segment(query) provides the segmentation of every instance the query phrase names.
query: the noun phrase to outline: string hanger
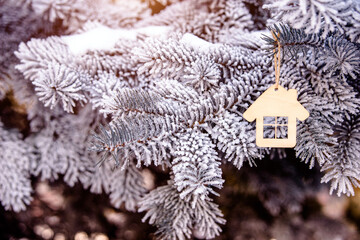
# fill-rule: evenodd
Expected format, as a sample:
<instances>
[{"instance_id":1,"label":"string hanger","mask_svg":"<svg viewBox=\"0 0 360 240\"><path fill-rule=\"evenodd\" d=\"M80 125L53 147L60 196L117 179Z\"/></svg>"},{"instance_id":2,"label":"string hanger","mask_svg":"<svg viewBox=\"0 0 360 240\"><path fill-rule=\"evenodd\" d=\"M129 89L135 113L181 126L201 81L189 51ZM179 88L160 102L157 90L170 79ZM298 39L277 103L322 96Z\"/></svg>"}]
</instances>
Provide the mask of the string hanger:
<instances>
[{"instance_id":1,"label":"string hanger","mask_svg":"<svg viewBox=\"0 0 360 240\"><path fill-rule=\"evenodd\" d=\"M271 31L273 37L276 42L278 46L276 52L276 48L274 48L274 59L275 77L275 90L277 90L279 85L280 74L281 56L281 45L279 39L280 35L279 31L277 35L276 34L274 30Z\"/></svg>"}]
</instances>

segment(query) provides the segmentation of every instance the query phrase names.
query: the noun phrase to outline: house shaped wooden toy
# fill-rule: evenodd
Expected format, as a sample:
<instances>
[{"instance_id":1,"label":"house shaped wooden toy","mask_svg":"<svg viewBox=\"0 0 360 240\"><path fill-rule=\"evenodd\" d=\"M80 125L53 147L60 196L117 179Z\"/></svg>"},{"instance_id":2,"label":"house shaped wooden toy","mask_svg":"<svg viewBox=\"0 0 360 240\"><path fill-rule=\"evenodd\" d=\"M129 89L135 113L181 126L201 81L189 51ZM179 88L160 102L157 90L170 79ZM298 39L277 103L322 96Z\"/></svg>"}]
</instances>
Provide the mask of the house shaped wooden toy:
<instances>
[{"instance_id":1,"label":"house shaped wooden toy","mask_svg":"<svg viewBox=\"0 0 360 240\"><path fill-rule=\"evenodd\" d=\"M296 146L296 119L303 121L309 117L309 113L297 100L297 91L294 89L287 90L280 86L273 85L268 89L244 112L243 116L246 120L251 122L256 119L256 144L260 147L275 147L290 148ZM271 134L266 136L266 129L270 130Z\"/></svg>"}]
</instances>

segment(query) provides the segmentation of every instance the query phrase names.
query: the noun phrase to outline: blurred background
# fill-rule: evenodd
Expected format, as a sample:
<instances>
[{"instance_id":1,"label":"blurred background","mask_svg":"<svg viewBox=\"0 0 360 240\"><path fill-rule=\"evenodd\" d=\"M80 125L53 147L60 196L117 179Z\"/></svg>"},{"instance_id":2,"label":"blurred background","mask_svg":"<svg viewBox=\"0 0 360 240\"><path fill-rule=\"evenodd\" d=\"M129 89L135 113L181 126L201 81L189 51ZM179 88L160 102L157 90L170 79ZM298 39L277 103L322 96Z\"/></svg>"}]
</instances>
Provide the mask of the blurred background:
<instances>
[{"instance_id":1,"label":"blurred background","mask_svg":"<svg viewBox=\"0 0 360 240\"><path fill-rule=\"evenodd\" d=\"M353 240L360 239L360 191L356 193L355 197L339 197L329 194L328 186L319 184L320 175L318 169L309 170L305 164L294 161L291 169L280 160L265 159L258 162L258 167L245 167L240 171L229 165L224 165L223 170L225 181L224 187L220 192L220 197L215 197L215 201L219 204L227 222L222 228L222 234L214 239L255 240ZM146 239L153 239L156 228L141 221L145 213L135 213L126 211L123 207L117 210L110 204L107 194L97 195L86 190L79 184L71 188L60 179L54 182L45 182L34 178L34 199L26 211L15 213L1 208L0 219L0 239L52 239L56 240L71 239L81 240L92 239L96 240L117 239L135 240ZM147 186L151 188L158 184L165 184L167 177L166 173L157 168L151 168L142 171Z\"/></svg>"}]
</instances>

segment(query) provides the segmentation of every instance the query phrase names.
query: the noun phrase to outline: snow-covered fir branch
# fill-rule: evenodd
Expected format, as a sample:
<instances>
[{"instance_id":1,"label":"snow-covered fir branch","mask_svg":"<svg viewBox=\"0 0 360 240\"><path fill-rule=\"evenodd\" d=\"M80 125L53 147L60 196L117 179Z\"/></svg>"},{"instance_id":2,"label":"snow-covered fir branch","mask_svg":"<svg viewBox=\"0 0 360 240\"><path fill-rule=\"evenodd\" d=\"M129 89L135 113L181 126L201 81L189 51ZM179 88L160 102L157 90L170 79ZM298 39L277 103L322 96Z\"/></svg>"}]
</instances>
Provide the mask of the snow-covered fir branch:
<instances>
[{"instance_id":1,"label":"snow-covered fir branch","mask_svg":"<svg viewBox=\"0 0 360 240\"><path fill-rule=\"evenodd\" d=\"M0 164L5 171L1 172L0 201L5 208L20 211L31 201L31 176L53 180L63 176L64 181L71 186L78 182L94 193L107 193L114 208L123 206L130 211L145 211L144 221L156 225L158 239L188 239L194 234L199 238L209 239L218 236L225 221L216 201L224 182L221 164L233 164L240 172L244 166L256 167L258 161L273 155L273 150L255 146L255 124L244 120L243 113L267 88L275 83L273 60L273 51L280 43L282 56L280 84L287 89L297 89L298 100L310 113L310 117L297 125L297 144L294 149L294 156L312 168L319 165L324 175L321 182L330 183L330 193L355 195L354 187L360 187L360 125L359 120L360 100L359 96L360 60L360 3L355 0L338 1L300 0L265 1L207 0L150 0L146 1L80 0L32 0L10 1L0 0L0 10L6 20L0 20L0 32L5 54L0 55L0 96L3 100L11 91L19 105L25 106L29 123L29 133L21 137L14 129L0 125ZM168 183L149 191L144 187L142 169L149 166L161 166L170 174ZM264 203L274 209L280 209L284 204L274 200ZM9 24L19 39L4 30ZM159 12L152 12L153 5L160 5L164 8ZM27 20L20 27L14 27L22 18ZM302 199L297 192L291 195L294 199ZM270 31L278 33L278 38L274 39ZM275 130L269 130L266 134L273 136ZM281 185L279 189L289 190Z\"/></svg>"}]
</instances>

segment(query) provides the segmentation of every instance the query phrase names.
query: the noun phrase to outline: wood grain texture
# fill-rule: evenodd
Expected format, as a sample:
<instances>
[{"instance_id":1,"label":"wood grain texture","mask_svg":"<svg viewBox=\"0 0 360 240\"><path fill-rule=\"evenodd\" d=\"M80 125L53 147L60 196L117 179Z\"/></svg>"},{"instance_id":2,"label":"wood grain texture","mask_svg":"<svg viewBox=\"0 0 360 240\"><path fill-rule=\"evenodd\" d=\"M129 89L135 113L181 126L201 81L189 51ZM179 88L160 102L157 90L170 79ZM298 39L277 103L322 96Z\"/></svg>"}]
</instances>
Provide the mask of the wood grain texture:
<instances>
[{"instance_id":1,"label":"wood grain texture","mask_svg":"<svg viewBox=\"0 0 360 240\"><path fill-rule=\"evenodd\" d=\"M247 121L251 122L256 119L256 146L264 147L293 148L296 144L296 119L303 121L309 117L309 113L297 100L297 91L294 89L287 90L279 85L276 90L276 85L272 85L244 112L243 116ZM263 132L264 130L264 117L275 117L275 120L279 117L288 117L287 128L287 138L277 138L276 133L274 138L264 138ZM278 124L276 120L274 124L265 124L268 125L272 125L276 128Z\"/></svg>"}]
</instances>

